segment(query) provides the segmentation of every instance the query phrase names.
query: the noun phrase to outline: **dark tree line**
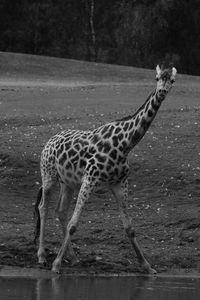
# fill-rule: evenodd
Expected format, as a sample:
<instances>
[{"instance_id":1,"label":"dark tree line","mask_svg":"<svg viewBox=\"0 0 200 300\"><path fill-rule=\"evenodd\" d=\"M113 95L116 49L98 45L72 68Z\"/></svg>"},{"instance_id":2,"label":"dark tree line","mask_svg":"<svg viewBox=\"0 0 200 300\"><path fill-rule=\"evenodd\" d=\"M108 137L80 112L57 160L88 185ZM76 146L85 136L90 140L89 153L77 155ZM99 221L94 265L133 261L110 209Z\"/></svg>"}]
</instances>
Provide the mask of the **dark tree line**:
<instances>
[{"instance_id":1,"label":"dark tree line","mask_svg":"<svg viewBox=\"0 0 200 300\"><path fill-rule=\"evenodd\" d=\"M102 62L153 68L156 63L168 60L174 62L180 72L200 75L200 0L194 0L80 0L0 0L0 51L19 52L54 56Z\"/></svg>"}]
</instances>

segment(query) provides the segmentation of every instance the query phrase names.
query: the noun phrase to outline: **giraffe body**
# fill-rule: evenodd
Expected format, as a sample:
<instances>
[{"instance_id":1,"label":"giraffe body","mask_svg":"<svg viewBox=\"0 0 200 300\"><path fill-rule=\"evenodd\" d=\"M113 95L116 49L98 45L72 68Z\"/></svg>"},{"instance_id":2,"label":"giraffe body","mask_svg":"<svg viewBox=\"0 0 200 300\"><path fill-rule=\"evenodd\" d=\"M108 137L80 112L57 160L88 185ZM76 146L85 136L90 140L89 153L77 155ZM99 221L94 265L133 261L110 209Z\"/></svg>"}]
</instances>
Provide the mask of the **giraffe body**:
<instances>
[{"instance_id":1,"label":"giraffe body","mask_svg":"<svg viewBox=\"0 0 200 300\"><path fill-rule=\"evenodd\" d=\"M50 177L54 181L58 180L64 183L71 188L79 188L83 181L84 176L87 176L88 180L92 182L96 188L120 182L127 173L128 169L126 159L126 154L123 147L126 143L124 136L117 136L111 137L111 133L114 129L115 122L113 122L92 131L86 131L66 130L55 136L50 140L43 151L41 159L41 168L43 177ZM57 145L61 146L56 150ZM120 151L118 146L118 145L120 145Z\"/></svg>"},{"instance_id":2,"label":"giraffe body","mask_svg":"<svg viewBox=\"0 0 200 300\"><path fill-rule=\"evenodd\" d=\"M129 171L128 160L128 155L131 150L141 139L147 131L157 112L162 102L173 84L176 72L175 68L171 68L166 70L161 70L157 65L157 87L149 96L145 102L138 110L135 114L106 124L96 129L87 131L73 130L66 130L56 135L50 139L42 151L41 160L41 172L43 188L41 201L39 205L39 209L41 221L40 234L40 243L38 253L39 263L45 263L44 236L44 230L48 207L48 203L53 186L59 181L61 186L61 191L59 200L57 205L57 209L63 230L64 238L63 243L53 264L53 271L59 272L62 259L67 248L74 258L73 250L70 243L70 237L76 230L77 225L83 206L90 195L99 189L107 189L111 190L119 205L120 213L125 230L131 242L141 264L146 271L150 273L155 273L146 260L136 240L134 231L131 226L131 221L127 213L126 205L128 194L128 184L127 179ZM71 219L67 225L67 214L74 189L80 189L74 212Z\"/></svg>"}]
</instances>

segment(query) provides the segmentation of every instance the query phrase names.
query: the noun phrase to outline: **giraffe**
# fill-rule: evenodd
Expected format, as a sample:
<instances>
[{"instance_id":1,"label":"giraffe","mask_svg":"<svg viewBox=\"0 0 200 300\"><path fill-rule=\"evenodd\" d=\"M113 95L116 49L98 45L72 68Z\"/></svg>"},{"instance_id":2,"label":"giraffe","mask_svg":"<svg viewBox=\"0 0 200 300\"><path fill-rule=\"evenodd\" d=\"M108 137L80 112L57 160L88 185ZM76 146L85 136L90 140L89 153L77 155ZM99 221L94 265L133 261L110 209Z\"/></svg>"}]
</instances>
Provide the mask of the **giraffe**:
<instances>
[{"instance_id":1,"label":"giraffe","mask_svg":"<svg viewBox=\"0 0 200 300\"><path fill-rule=\"evenodd\" d=\"M132 221L127 211L128 187L128 175L129 171L128 154L133 148L143 137L156 115L161 104L170 90L175 80L176 71L175 67L163 68L157 65L156 70L156 78L157 82L156 87L141 107L132 115L108 123L95 129L86 131L76 130L65 130L52 137L47 143L42 151L40 165L41 171L42 185L39 191L35 209L38 217L35 235L35 242L39 235L38 262L42 264L46 264L46 257L44 241L45 230L45 226L48 210L48 204L55 186L59 180L60 186L60 195L56 208L64 236L62 244L52 265L52 272L59 273L63 257L67 250L73 262L77 260L71 244L71 237L75 233L80 216L85 203L91 195L100 189L107 189L111 191L118 204L120 215L124 229L131 243L143 271L152 274L156 273L145 257L137 241L135 231L132 225ZM76 204L71 219L67 222L68 211L73 194L77 188L79 191Z\"/></svg>"}]
</instances>

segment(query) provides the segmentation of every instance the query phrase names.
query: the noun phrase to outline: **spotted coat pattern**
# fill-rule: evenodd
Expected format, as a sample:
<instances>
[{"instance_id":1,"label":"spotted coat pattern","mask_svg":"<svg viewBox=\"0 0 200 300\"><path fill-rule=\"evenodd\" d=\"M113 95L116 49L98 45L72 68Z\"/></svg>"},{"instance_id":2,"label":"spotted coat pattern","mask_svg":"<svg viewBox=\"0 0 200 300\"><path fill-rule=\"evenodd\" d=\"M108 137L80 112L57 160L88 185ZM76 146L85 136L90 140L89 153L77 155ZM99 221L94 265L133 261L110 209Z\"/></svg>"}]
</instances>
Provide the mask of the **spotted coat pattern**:
<instances>
[{"instance_id":1,"label":"spotted coat pattern","mask_svg":"<svg viewBox=\"0 0 200 300\"><path fill-rule=\"evenodd\" d=\"M127 179L129 171L128 160L128 154L132 149L142 138L148 129L156 114L162 102L165 98L173 83L176 72L176 68L170 68L166 70L161 70L157 65L157 87L149 96L142 106L133 114L122 119L113 121L93 130L86 131L74 130L65 130L51 138L43 149L41 157L41 172L43 184L43 196L39 207L41 219L40 242L38 253L39 262L45 262L44 233L45 222L47 211L47 204L50 190L55 182L60 181L62 193L58 206L60 209L60 217L65 237L63 243L53 264L52 271L59 272L61 261L68 246L70 249L70 236L76 231L76 227L83 207L85 202L94 191L104 188L110 188L119 204L120 213L125 230L131 242L141 264L149 273L154 273L154 271L144 257L135 237L135 233L131 226L130 218L127 213L126 205L128 194L128 184ZM65 215L63 215L64 209L64 204L67 202L66 191L71 191L77 188L80 188L74 212L69 222L66 227L64 221Z\"/></svg>"}]
</instances>

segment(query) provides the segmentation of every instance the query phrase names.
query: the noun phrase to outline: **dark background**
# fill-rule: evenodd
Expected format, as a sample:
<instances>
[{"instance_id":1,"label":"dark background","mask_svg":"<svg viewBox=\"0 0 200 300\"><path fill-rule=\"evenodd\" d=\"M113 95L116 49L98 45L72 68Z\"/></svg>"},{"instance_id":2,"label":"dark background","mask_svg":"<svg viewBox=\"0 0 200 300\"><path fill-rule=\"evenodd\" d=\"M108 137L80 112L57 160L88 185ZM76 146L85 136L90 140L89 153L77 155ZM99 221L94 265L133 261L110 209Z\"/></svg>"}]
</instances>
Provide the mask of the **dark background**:
<instances>
[{"instance_id":1,"label":"dark background","mask_svg":"<svg viewBox=\"0 0 200 300\"><path fill-rule=\"evenodd\" d=\"M99 0L0 0L0 51L18 52L53 56L76 59L151 68L155 67L155 64L165 61L173 61L179 72L191 74L200 75L200 0Z\"/></svg>"}]
</instances>

